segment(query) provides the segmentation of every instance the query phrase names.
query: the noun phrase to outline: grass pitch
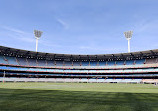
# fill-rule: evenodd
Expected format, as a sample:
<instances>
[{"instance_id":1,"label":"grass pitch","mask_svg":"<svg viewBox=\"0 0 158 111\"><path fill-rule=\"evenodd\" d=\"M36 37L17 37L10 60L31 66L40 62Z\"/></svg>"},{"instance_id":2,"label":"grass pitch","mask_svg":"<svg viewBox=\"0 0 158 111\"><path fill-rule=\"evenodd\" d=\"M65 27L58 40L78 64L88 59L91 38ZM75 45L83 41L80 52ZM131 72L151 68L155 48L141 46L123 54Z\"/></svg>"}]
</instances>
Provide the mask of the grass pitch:
<instances>
[{"instance_id":1,"label":"grass pitch","mask_svg":"<svg viewBox=\"0 0 158 111\"><path fill-rule=\"evenodd\" d=\"M0 83L0 111L158 111L158 86L154 86L153 84L116 84L94 83Z\"/></svg>"}]
</instances>

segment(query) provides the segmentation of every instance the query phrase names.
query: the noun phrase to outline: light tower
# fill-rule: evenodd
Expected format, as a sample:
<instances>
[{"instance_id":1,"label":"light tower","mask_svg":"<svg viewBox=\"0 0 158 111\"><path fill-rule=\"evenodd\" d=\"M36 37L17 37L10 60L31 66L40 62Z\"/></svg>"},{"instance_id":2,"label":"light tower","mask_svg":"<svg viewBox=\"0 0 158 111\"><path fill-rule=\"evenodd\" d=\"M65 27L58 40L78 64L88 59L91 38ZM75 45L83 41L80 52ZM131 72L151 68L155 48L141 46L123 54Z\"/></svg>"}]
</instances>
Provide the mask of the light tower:
<instances>
[{"instance_id":1,"label":"light tower","mask_svg":"<svg viewBox=\"0 0 158 111\"><path fill-rule=\"evenodd\" d=\"M38 45L38 41L41 36L43 32L38 30L34 30L34 34L36 39L36 51L37 53Z\"/></svg>"},{"instance_id":2,"label":"light tower","mask_svg":"<svg viewBox=\"0 0 158 111\"><path fill-rule=\"evenodd\" d=\"M128 32L124 32L124 34L126 38L128 41L128 53L130 53L130 42L133 32L134 31L126 31Z\"/></svg>"}]
</instances>

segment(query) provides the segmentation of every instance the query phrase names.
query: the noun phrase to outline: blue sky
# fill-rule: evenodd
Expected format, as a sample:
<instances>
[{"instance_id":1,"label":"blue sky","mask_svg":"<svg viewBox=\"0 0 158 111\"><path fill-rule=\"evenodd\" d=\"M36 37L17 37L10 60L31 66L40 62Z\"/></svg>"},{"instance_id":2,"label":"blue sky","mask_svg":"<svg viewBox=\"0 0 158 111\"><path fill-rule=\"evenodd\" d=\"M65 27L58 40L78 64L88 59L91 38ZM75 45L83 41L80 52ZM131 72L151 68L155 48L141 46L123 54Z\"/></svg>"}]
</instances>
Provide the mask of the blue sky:
<instances>
[{"instance_id":1,"label":"blue sky","mask_svg":"<svg viewBox=\"0 0 158 111\"><path fill-rule=\"evenodd\" d=\"M39 50L37 51L44 52L56 53L75 54L97 54L118 53L122 53L127 52L127 41L125 38L123 33L124 31L133 30L133 36L131 40L131 51L138 51L154 49L158 49L158 0L0 0L0 45L3 46L11 47L29 50L35 51L35 40L33 32L34 28L35 29L43 31L43 35L39 41Z\"/></svg>"}]
</instances>

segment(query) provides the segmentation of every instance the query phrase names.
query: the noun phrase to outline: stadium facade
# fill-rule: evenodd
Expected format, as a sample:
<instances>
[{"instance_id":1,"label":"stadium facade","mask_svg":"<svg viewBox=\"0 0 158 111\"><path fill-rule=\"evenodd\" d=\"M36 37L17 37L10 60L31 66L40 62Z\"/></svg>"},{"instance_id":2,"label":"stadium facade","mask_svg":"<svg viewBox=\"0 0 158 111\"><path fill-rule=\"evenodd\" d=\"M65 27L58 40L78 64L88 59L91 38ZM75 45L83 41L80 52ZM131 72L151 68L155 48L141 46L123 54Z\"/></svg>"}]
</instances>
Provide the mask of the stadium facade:
<instances>
[{"instance_id":1,"label":"stadium facade","mask_svg":"<svg viewBox=\"0 0 158 111\"><path fill-rule=\"evenodd\" d=\"M109 83L158 83L158 49L154 50L143 51L127 53L111 54L86 55L65 54L47 53L24 50L0 46L0 81L25 82L33 81L34 82L86 82Z\"/></svg>"}]
</instances>

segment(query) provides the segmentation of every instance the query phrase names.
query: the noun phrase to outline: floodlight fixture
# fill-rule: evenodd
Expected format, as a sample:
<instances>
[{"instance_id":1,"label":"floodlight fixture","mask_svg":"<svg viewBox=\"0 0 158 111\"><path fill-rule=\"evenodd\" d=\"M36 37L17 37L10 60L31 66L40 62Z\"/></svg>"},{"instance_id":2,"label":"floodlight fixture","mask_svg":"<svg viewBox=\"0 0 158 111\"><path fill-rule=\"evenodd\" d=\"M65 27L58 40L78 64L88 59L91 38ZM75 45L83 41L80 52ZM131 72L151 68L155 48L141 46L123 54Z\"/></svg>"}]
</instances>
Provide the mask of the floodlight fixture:
<instances>
[{"instance_id":1,"label":"floodlight fixture","mask_svg":"<svg viewBox=\"0 0 158 111\"><path fill-rule=\"evenodd\" d=\"M37 53L38 45L38 41L40 38L43 32L38 30L34 30L34 33L36 41L36 51Z\"/></svg>"},{"instance_id":2,"label":"floodlight fixture","mask_svg":"<svg viewBox=\"0 0 158 111\"><path fill-rule=\"evenodd\" d=\"M125 32L124 33L125 37L128 41L128 53L130 53L130 42L133 32L134 31L127 31Z\"/></svg>"}]
</instances>

